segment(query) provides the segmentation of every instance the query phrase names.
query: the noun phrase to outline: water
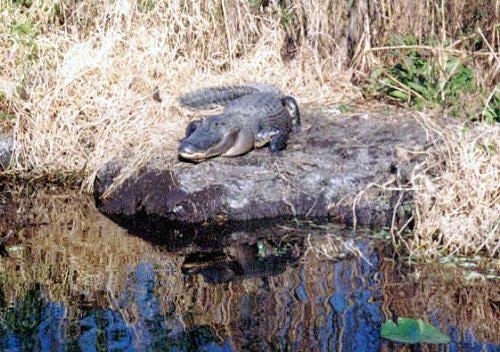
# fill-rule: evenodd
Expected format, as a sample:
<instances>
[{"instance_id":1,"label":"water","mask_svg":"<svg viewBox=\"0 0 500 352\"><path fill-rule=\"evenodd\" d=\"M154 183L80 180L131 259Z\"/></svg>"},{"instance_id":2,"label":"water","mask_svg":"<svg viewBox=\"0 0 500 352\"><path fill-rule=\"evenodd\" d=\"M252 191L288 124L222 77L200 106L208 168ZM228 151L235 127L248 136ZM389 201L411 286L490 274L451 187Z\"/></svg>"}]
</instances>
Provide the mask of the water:
<instances>
[{"instance_id":1,"label":"water","mask_svg":"<svg viewBox=\"0 0 500 352\"><path fill-rule=\"evenodd\" d=\"M0 263L0 350L5 351L324 351L500 351L498 281L466 281L459 269L434 266L408 268L394 260L384 244L377 243L367 233L353 234L347 229L325 224L296 224L292 222L273 226L208 232L202 229L172 231L157 222L145 227L130 226L132 234L98 213L88 197L75 194L57 195L58 191L18 189L2 191L0 230L2 241ZM380 328L385 319L408 315L430 322L452 337L450 346L427 345L405 346L380 339Z\"/></svg>"}]
</instances>

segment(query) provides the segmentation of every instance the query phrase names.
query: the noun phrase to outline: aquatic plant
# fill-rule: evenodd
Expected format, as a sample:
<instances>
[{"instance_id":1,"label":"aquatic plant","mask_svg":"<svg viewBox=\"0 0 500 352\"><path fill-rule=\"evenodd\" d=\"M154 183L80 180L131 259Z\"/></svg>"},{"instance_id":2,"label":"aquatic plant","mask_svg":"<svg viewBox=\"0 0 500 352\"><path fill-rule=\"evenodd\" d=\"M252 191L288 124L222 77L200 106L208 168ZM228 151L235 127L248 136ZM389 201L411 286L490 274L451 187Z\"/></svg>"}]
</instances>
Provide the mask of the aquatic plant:
<instances>
[{"instance_id":1,"label":"aquatic plant","mask_svg":"<svg viewBox=\"0 0 500 352\"><path fill-rule=\"evenodd\" d=\"M381 337L394 341L411 344L420 343L445 344L450 343L450 338L432 325L424 322L422 320L418 319L403 317L398 317L397 324L391 320L386 321L382 326L381 331Z\"/></svg>"}]
</instances>

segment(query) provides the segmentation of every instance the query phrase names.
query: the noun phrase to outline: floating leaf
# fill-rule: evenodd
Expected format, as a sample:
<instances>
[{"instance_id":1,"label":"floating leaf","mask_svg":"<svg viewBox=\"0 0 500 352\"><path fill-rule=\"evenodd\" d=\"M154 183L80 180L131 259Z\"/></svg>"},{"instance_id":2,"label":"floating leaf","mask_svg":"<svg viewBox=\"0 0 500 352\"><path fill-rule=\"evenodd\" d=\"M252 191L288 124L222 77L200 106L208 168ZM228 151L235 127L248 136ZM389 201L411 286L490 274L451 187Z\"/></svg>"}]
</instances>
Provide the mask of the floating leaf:
<instances>
[{"instance_id":1,"label":"floating leaf","mask_svg":"<svg viewBox=\"0 0 500 352\"><path fill-rule=\"evenodd\" d=\"M450 342L450 338L432 325L424 322L422 320L418 319L399 317L396 324L391 320L386 321L382 326L381 331L381 336L386 339L398 342L413 344L418 343L448 344Z\"/></svg>"}]
</instances>

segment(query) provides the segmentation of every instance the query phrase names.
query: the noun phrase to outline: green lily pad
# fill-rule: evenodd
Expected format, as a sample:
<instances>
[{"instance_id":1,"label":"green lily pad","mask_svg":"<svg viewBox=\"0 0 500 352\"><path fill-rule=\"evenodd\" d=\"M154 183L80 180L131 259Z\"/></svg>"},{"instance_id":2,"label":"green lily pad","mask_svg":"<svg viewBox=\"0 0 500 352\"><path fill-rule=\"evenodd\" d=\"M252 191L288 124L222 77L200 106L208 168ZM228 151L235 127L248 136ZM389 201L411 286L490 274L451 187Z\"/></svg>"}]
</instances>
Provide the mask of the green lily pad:
<instances>
[{"instance_id":1,"label":"green lily pad","mask_svg":"<svg viewBox=\"0 0 500 352\"><path fill-rule=\"evenodd\" d=\"M397 324L390 320L386 321L382 326L381 331L381 337L397 342L412 344L419 343L448 344L450 341L449 336L443 333L438 329L429 323L426 323L419 319L408 318L404 317L398 317Z\"/></svg>"}]
</instances>

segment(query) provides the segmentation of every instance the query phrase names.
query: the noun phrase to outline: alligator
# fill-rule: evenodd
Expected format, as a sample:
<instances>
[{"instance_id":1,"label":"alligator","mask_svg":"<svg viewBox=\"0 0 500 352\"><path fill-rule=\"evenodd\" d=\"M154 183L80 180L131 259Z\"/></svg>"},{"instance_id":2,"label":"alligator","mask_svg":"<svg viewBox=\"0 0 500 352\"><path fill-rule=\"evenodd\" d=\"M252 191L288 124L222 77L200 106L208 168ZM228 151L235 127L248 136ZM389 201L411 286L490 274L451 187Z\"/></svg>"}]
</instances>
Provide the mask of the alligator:
<instances>
[{"instance_id":1,"label":"alligator","mask_svg":"<svg viewBox=\"0 0 500 352\"><path fill-rule=\"evenodd\" d=\"M186 129L185 136L181 141L178 150L180 158L190 161L197 162L216 156L232 157L244 154L255 148L259 148L269 145L270 152L275 154L286 148L286 144L290 133L300 130L300 113L296 100L290 96L284 96L276 87L260 84L250 84L249 85L222 87L204 88L184 95L179 98L181 105L196 109L201 108L212 108L217 105L224 107L223 112L203 119L190 122Z\"/></svg>"}]
</instances>

